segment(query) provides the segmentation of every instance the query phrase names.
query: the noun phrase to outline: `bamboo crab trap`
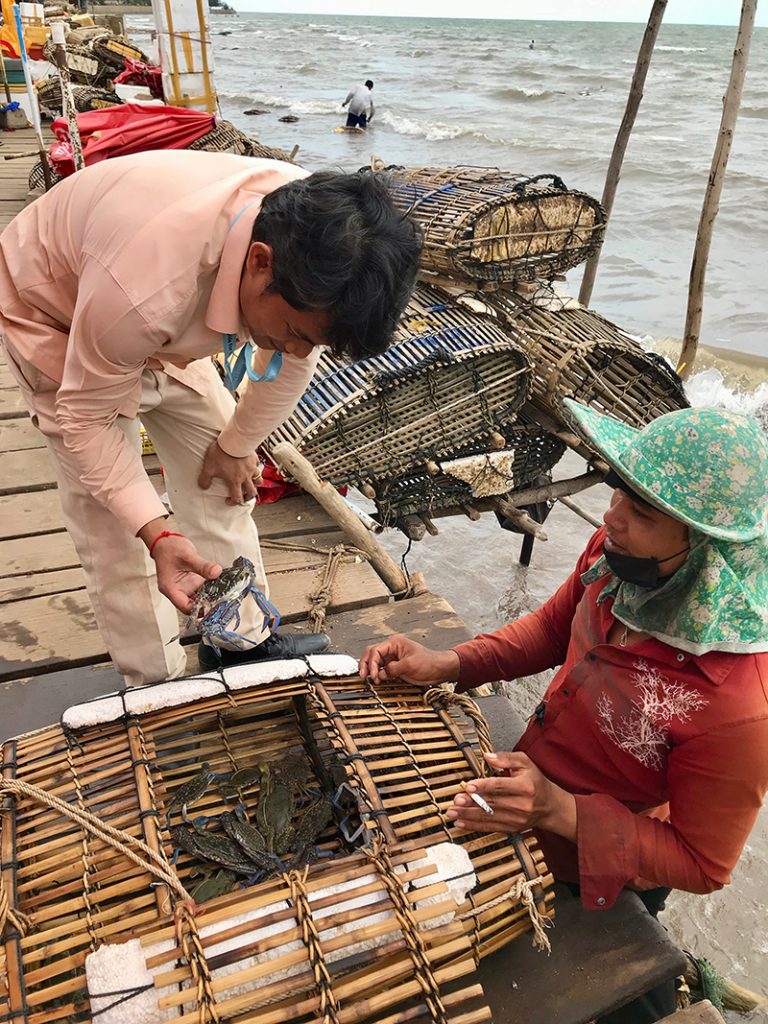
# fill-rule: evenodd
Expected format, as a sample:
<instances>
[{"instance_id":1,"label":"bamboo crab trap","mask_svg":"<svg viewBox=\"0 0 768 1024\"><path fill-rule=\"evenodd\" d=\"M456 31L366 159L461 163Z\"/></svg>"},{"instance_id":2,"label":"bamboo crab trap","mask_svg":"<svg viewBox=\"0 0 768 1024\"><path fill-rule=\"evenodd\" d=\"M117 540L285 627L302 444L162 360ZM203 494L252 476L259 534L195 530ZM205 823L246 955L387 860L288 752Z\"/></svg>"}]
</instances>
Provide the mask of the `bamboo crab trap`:
<instances>
[{"instance_id":1,"label":"bamboo crab trap","mask_svg":"<svg viewBox=\"0 0 768 1024\"><path fill-rule=\"evenodd\" d=\"M238 129L231 123L225 120L220 120L212 130L185 148L193 150L202 150L214 152L231 152L252 157L280 160L284 162L296 162L291 160L290 155L281 149L263 144Z\"/></svg>"},{"instance_id":2,"label":"bamboo crab trap","mask_svg":"<svg viewBox=\"0 0 768 1024\"><path fill-rule=\"evenodd\" d=\"M563 455L566 447L562 441L536 424L520 424L504 429L504 448L491 451L476 444L465 446L449 459L434 461L428 468L386 481L377 489L376 502L381 521L387 526L406 516L424 514L434 516L455 510L472 511L477 500L504 495L529 485L538 478L548 473Z\"/></svg>"},{"instance_id":3,"label":"bamboo crab trap","mask_svg":"<svg viewBox=\"0 0 768 1024\"><path fill-rule=\"evenodd\" d=\"M457 167L445 169L430 168L393 169L393 197L396 205L420 224L426 237L421 262L425 269L444 275L499 282L552 278L585 261L600 247L605 230L605 213L598 202L585 193L569 189L557 175L525 176L490 168Z\"/></svg>"},{"instance_id":4,"label":"bamboo crab trap","mask_svg":"<svg viewBox=\"0 0 768 1024\"><path fill-rule=\"evenodd\" d=\"M516 343L525 348L533 367L531 402L566 424L561 405L564 398L572 398L614 416L635 427L642 427L663 413L688 406L681 379L660 356L645 351L631 335L593 311L556 297L545 307L507 290L501 290L493 294L476 295L469 300L472 307L493 312L508 329L513 330Z\"/></svg>"},{"instance_id":5,"label":"bamboo crab trap","mask_svg":"<svg viewBox=\"0 0 768 1024\"><path fill-rule=\"evenodd\" d=\"M525 353L491 317L469 311L440 290L421 284L415 291L399 323L394 342L384 354L348 366L324 351L310 385L290 418L269 436L264 446L268 453L277 442L289 441L307 457L320 475L334 484L367 486L370 482L400 476L437 457L448 455L472 439L504 445L503 429L514 420L527 395L531 370Z\"/></svg>"},{"instance_id":6,"label":"bamboo crab trap","mask_svg":"<svg viewBox=\"0 0 768 1024\"><path fill-rule=\"evenodd\" d=\"M0 916L4 956L0 978L0 1017L28 1024L203 1022L375 1024L476 1024L491 1017L470 977L478 959L531 930L546 943L542 927L552 915L551 880L533 835L472 834L451 828L445 814L461 781L480 775L490 740L475 703L442 690L421 692L402 683L380 692L358 679L353 659L327 655L235 669L126 691L71 708L60 724L3 744ZM279 847L286 862L239 888L235 875L189 900L204 862L213 859L214 883L220 882L223 838L212 825L236 808L265 830L287 827L293 844ZM167 819L180 822L183 805L206 821L173 826L175 842L184 829L200 845L173 862ZM278 827L275 795L280 786L289 798ZM326 809L318 819L313 794L322 793Z\"/></svg>"}]
</instances>

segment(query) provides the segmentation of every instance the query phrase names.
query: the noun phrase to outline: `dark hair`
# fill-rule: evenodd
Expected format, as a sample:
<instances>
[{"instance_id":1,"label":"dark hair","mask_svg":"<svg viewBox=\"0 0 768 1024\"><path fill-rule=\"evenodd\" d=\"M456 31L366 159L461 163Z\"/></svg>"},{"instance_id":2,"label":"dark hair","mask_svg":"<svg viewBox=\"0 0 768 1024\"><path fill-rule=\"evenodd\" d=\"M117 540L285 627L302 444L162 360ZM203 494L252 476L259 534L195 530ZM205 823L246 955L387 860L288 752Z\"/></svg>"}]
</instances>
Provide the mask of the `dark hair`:
<instances>
[{"instance_id":1,"label":"dark hair","mask_svg":"<svg viewBox=\"0 0 768 1024\"><path fill-rule=\"evenodd\" d=\"M328 310L332 317L327 341L335 355L357 360L384 352L414 287L421 248L421 235L416 223L395 208L390 195L389 179L385 174L318 172L302 179L294 180L266 195L253 225L252 240L269 244L273 252L273 289L292 307L299 310Z\"/></svg>"},{"instance_id":2,"label":"dark hair","mask_svg":"<svg viewBox=\"0 0 768 1024\"><path fill-rule=\"evenodd\" d=\"M371 89L374 87L374 82L370 80L366 80L365 85L366 88Z\"/></svg>"}]
</instances>

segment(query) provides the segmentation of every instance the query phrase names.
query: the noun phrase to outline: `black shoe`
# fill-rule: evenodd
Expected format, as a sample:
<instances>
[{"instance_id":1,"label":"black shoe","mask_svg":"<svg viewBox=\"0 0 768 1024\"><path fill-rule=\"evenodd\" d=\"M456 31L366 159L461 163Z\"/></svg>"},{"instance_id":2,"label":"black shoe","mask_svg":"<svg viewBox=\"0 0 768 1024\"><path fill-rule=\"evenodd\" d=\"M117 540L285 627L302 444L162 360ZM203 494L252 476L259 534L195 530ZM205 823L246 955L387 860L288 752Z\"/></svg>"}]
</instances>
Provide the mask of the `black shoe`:
<instances>
[{"instance_id":1,"label":"black shoe","mask_svg":"<svg viewBox=\"0 0 768 1024\"><path fill-rule=\"evenodd\" d=\"M221 649L219 653L211 646L201 641L198 647L198 657L201 670L209 671L258 661L294 658L324 653L330 645L330 637L324 633L310 634L294 633L272 634L259 645L243 650L235 650Z\"/></svg>"}]
</instances>

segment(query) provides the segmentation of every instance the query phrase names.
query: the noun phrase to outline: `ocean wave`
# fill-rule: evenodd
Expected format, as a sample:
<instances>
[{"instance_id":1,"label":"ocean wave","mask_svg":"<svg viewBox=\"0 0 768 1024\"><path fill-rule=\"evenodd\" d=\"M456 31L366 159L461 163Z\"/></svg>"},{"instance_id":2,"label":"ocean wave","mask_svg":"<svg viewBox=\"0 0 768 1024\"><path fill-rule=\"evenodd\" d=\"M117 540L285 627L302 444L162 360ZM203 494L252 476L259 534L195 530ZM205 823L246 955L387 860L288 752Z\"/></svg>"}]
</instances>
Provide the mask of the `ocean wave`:
<instances>
[{"instance_id":1,"label":"ocean wave","mask_svg":"<svg viewBox=\"0 0 768 1024\"><path fill-rule=\"evenodd\" d=\"M450 140L460 138L472 138L494 144L507 145L523 145L520 139L495 137L474 129L470 129L464 126L440 122L424 121L392 114L389 109L377 114L377 122L385 124L399 134L403 135L423 138L429 141Z\"/></svg>"},{"instance_id":2,"label":"ocean wave","mask_svg":"<svg viewBox=\"0 0 768 1024\"><path fill-rule=\"evenodd\" d=\"M764 429L768 430L768 383L763 382L752 391L747 392L729 387L726 383L722 373L717 369L711 367L692 375L685 385L686 394L693 407L717 406L728 410L756 417Z\"/></svg>"},{"instance_id":3,"label":"ocean wave","mask_svg":"<svg viewBox=\"0 0 768 1024\"><path fill-rule=\"evenodd\" d=\"M242 105L260 104L267 107L278 108L287 108L298 114L319 114L340 113L340 104L334 101L326 100L300 100L287 97L280 97L258 92L248 94L219 91L220 98Z\"/></svg>"},{"instance_id":4,"label":"ocean wave","mask_svg":"<svg viewBox=\"0 0 768 1024\"><path fill-rule=\"evenodd\" d=\"M698 53L703 53L708 52L708 48L704 47L691 47L681 46L659 45L655 47L655 49L662 52Z\"/></svg>"},{"instance_id":5,"label":"ocean wave","mask_svg":"<svg viewBox=\"0 0 768 1024\"><path fill-rule=\"evenodd\" d=\"M296 113L313 114L319 114L340 113L340 103L336 101L322 100L310 100L306 101L294 100L290 102L290 109Z\"/></svg>"},{"instance_id":6,"label":"ocean wave","mask_svg":"<svg viewBox=\"0 0 768 1024\"><path fill-rule=\"evenodd\" d=\"M637 133L639 137L641 134L644 141L648 141L679 144L685 141L682 137L661 135Z\"/></svg>"},{"instance_id":7,"label":"ocean wave","mask_svg":"<svg viewBox=\"0 0 768 1024\"><path fill-rule=\"evenodd\" d=\"M368 47L372 46L372 42L361 37L340 32L333 26L319 23L310 23L307 27L310 31L322 33L326 38L333 39L345 43L351 43L363 47Z\"/></svg>"},{"instance_id":8,"label":"ocean wave","mask_svg":"<svg viewBox=\"0 0 768 1024\"><path fill-rule=\"evenodd\" d=\"M768 119L768 107L760 107L742 106L739 111L739 116L743 117L759 119Z\"/></svg>"},{"instance_id":9,"label":"ocean wave","mask_svg":"<svg viewBox=\"0 0 768 1024\"><path fill-rule=\"evenodd\" d=\"M549 90L542 90L511 87L498 90L494 93L502 99L524 100L539 100L551 97L555 94Z\"/></svg>"}]
</instances>

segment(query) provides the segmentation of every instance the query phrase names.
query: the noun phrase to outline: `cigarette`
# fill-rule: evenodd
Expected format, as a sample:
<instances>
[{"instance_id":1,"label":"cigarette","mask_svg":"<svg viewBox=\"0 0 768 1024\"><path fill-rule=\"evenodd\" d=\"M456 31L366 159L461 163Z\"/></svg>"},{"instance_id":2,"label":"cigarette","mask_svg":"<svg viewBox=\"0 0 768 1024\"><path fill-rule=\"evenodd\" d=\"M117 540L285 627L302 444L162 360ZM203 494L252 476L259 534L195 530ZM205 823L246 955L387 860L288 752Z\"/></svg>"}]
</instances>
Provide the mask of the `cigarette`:
<instances>
[{"instance_id":1,"label":"cigarette","mask_svg":"<svg viewBox=\"0 0 768 1024\"><path fill-rule=\"evenodd\" d=\"M467 794L487 815L492 816L494 812L493 808L476 792L468 792ZM466 792L467 789L466 784L463 780L461 783L461 788Z\"/></svg>"}]
</instances>

